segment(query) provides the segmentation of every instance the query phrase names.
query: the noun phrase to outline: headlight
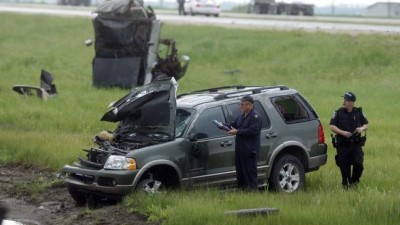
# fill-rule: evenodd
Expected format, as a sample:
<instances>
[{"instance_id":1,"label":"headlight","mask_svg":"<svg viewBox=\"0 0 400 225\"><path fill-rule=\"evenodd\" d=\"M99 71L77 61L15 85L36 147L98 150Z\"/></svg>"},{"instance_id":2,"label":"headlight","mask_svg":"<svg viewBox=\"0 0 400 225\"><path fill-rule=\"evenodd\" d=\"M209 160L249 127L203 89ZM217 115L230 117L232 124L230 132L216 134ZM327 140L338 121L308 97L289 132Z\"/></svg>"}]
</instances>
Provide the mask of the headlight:
<instances>
[{"instance_id":1,"label":"headlight","mask_svg":"<svg viewBox=\"0 0 400 225\"><path fill-rule=\"evenodd\" d=\"M121 170L136 170L136 163L134 159L123 156L112 155L110 156L109 156L104 166L104 169Z\"/></svg>"}]
</instances>

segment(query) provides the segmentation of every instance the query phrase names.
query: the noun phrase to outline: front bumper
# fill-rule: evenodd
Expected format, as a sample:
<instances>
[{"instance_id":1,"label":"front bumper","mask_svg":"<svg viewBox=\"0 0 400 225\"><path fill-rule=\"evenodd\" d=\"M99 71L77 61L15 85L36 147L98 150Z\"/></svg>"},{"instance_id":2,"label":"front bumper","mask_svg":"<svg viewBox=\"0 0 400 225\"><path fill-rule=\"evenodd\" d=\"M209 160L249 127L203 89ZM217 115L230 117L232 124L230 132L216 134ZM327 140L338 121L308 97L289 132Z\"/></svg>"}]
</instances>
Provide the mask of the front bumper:
<instances>
[{"instance_id":1,"label":"front bumper","mask_svg":"<svg viewBox=\"0 0 400 225\"><path fill-rule=\"evenodd\" d=\"M133 191L135 187L134 180L139 170L130 171L120 170L108 170L102 169L98 170L88 169L69 165L63 167L60 175L66 182L73 185L82 191L93 192L101 193L107 195L107 194L114 195L124 195L129 193Z\"/></svg>"}]
</instances>

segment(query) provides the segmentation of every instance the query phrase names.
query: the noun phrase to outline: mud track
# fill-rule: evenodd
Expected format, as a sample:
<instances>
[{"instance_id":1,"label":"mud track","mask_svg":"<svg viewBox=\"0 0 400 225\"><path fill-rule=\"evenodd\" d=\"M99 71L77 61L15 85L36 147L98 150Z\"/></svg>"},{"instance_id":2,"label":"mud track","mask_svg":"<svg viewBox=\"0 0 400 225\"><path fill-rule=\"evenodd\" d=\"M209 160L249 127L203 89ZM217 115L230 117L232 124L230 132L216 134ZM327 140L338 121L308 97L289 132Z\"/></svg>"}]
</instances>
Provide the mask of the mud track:
<instances>
[{"instance_id":1,"label":"mud track","mask_svg":"<svg viewBox=\"0 0 400 225\"><path fill-rule=\"evenodd\" d=\"M69 195L64 183L57 178L58 173L47 170L34 167L12 164L14 165L0 165L0 207L7 209L6 219L23 223L25 225L40 225L55 224L59 225L80 224L84 225L94 224L98 225L103 224L121 224L144 225L154 225L159 223L150 222L144 217L140 215L129 213L121 202L111 203L102 203L94 209L90 209L87 207L78 207ZM52 184L43 192L34 192L34 187L41 184Z\"/></svg>"}]
</instances>

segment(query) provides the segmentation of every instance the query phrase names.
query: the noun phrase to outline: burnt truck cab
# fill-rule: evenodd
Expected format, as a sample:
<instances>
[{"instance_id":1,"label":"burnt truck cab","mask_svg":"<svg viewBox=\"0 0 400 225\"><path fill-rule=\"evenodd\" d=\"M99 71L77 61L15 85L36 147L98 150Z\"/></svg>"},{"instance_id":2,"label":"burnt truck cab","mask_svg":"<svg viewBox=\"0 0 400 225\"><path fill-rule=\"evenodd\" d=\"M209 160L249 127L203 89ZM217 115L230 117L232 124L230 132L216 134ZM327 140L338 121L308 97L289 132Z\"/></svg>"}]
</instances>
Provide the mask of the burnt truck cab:
<instances>
[{"instance_id":1,"label":"burnt truck cab","mask_svg":"<svg viewBox=\"0 0 400 225\"><path fill-rule=\"evenodd\" d=\"M190 60L188 56L179 57L174 39L164 39L160 37L162 24L151 7L144 8L142 2L129 0L114 0L112 1L102 1L97 7L93 19L93 24L95 36L94 45L95 55L92 62L93 82L93 86L98 87L113 87L132 88L151 83L152 81L161 77L173 77L177 80L184 76ZM90 39L86 43L93 43Z\"/></svg>"}]
</instances>

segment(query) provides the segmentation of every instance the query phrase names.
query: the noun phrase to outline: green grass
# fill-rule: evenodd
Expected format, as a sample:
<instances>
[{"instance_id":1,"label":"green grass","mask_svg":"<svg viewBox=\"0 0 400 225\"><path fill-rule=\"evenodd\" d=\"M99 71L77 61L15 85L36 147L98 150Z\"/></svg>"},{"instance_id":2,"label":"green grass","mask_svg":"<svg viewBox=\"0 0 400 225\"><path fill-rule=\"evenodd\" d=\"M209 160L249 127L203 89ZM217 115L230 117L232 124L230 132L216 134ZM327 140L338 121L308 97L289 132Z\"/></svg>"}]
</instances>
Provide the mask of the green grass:
<instances>
[{"instance_id":1,"label":"green grass","mask_svg":"<svg viewBox=\"0 0 400 225\"><path fill-rule=\"evenodd\" d=\"M372 224L396 224L400 218L400 204L396 190L380 190L362 185L358 190L345 191L338 187L332 187L328 189L310 190L303 192L287 195L280 193L265 192L255 193L221 192L213 190L203 190L187 192L174 192L167 195L153 195L135 194L125 200L125 204L131 207L134 211L143 213L148 216L150 220L163 220L165 224L177 225L191 224L195 225L208 224L279 224ZM279 215L242 216L225 214L226 211L256 208L279 208Z\"/></svg>"},{"instance_id":2,"label":"green grass","mask_svg":"<svg viewBox=\"0 0 400 225\"><path fill-rule=\"evenodd\" d=\"M318 171L308 174L306 191L290 195L267 192L252 194L208 190L188 192L176 192L166 195L147 197L133 194L124 201L131 210L148 215L151 219L162 220L167 224L341 224L396 224L399 219L400 199L397 188L400 175L396 172L400 163L400 146L397 138L399 129L398 114L400 107L398 102L400 80L398 73L400 69L400 36L371 34L367 35L333 34L318 32L256 30L198 26L177 26L163 24L162 37L175 39L180 53L190 55L191 61L188 72L179 82L179 93L211 87L240 84L249 85L270 85L283 84L298 90L306 96L318 113L324 126L329 149L328 163ZM99 121L110 102L125 94L128 90L116 89L97 89L92 86L91 64L94 53L93 47L84 47L84 40L94 36L91 19L22 15L1 13L0 40L0 106L0 163L20 162L30 165L39 165L58 170L65 164L72 163L77 155L83 155L81 149L92 145L91 138L101 130L115 130L116 124ZM365 148L365 170L361 184L357 190L343 191L340 186L340 173L334 162L334 151L329 142L329 120L334 110L341 106L341 94L350 90L357 94L357 105L362 106L370 122L367 144ZM56 98L46 101L35 98L26 98L11 91L14 84L39 85L39 77L41 68L53 73L59 94ZM257 207L275 207L280 209L280 214L271 216L239 217L223 214L227 210ZM236 69L242 72L230 76L223 72Z\"/></svg>"}]
</instances>

